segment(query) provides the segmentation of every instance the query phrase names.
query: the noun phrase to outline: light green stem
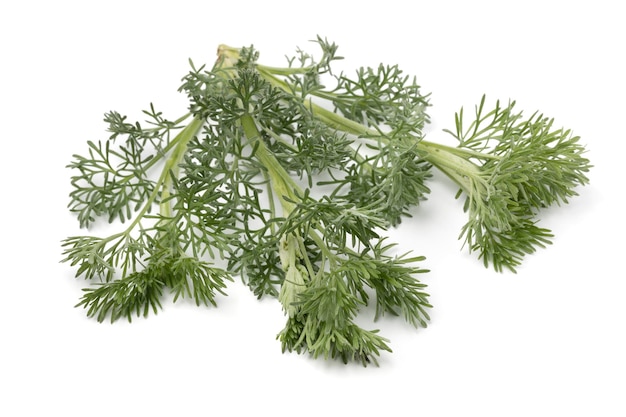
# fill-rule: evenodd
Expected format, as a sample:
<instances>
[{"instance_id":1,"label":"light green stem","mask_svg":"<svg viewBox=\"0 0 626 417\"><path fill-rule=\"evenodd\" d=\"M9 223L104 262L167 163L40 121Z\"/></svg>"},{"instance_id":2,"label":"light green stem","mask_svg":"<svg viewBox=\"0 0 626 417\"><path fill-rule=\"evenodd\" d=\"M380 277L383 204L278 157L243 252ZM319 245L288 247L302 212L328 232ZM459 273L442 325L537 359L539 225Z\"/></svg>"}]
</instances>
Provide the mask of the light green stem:
<instances>
[{"instance_id":1,"label":"light green stem","mask_svg":"<svg viewBox=\"0 0 626 417\"><path fill-rule=\"evenodd\" d=\"M204 123L201 119L194 118L194 120L181 131L172 141L176 145L171 155L166 162L160 176L157 181L153 190L141 210L135 217L133 221L125 231L116 236L128 235L139 223L143 217L148 211L161 192L161 201L170 197L171 177L172 173L177 171L181 160L187 148L188 143L197 133ZM171 215L170 201L160 204L160 213L165 216Z\"/></svg>"},{"instance_id":2,"label":"light green stem","mask_svg":"<svg viewBox=\"0 0 626 417\"><path fill-rule=\"evenodd\" d=\"M249 114L244 114L241 118L242 127L247 138L256 150L255 155L258 159L265 167L269 176L272 187L279 199L285 215L289 215L295 207L294 203L291 201L296 199L296 193L303 194L300 188L282 166L270 152L261 138L260 133L254 120Z\"/></svg>"},{"instance_id":3,"label":"light green stem","mask_svg":"<svg viewBox=\"0 0 626 417\"><path fill-rule=\"evenodd\" d=\"M293 201L297 199L298 195L303 195L304 193L300 186L296 183L276 158L269 150L261 138L260 133L254 120L248 113L241 117L241 123L246 136L256 150L255 155L258 159L265 167L270 180L271 187L279 198L285 216L288 216L295 208ZM316 233L314 229L309 229L309 236L318 246L327 258L332 260L335 256L328 248L321 237Z\"/></svg>"},{"instance_id":4,"label":"light green stem","mask_svg":"<svg viewBox=\"0 0 626 417\"><path fill-rule=\"evenodd\" d=\"M498 156L481 153L473 150L447 146L421 139L416 145L416 149L420 156L444 173L467 193L471 192L473 181L481 182L481 174L480 167L469 159L485 160L490 159L498 159ZM315 116L334 129L366 139L374 139L386 144L391 140L381 132L366 126L327 109L307 99L304 104ZM266 66L259 70L261 75L273 85L287 92L291 92L291 88L288 83L272 74Z\"/></svg>"}]
</instances>

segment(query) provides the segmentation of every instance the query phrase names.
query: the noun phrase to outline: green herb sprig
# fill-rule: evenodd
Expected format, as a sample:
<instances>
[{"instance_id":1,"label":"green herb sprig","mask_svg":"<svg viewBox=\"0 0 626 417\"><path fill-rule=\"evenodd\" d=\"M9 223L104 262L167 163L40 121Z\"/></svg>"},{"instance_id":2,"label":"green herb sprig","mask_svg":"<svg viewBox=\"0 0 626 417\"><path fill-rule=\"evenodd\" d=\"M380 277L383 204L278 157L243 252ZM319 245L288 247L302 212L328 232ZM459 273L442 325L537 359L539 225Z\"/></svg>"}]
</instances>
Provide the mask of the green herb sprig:
<instances>
[{"instance_id":1,"label":"green herb sprig","mask_svg":"<svg viewBox=\"0 0 626 417\"><path fill-rule=\"evenodd\" d=\"M103 142L89 142L86 156L75 155L69 166L73 172L69 209L77 215L81 227L88 228L99 217L126 224L122 231L106 237L76 236L63 240L63 261L77 267L77 276L97 283L85 289L79 305L99 321L125 319L159 312L164 295L171 292L173 299L191 298L199 305L213 305L235 275L240 275L257 297L277 297L288 317L284 329L277 334L283 350L364 363L375 362L382 351L391 351L388 340L376 330L363 329L355 320L364 306L375 302L375 320L386 314L401 316L413 326L426 326L429 320L429 297L418 277L429 270L420 266L425 257L399 253L383 234L411 214L430 192L426 183L434 166L458 184L470 219L460 233L471 251L477 251L487 267L515 270L525 255L550 242L551 233L535 224L539 209L568 201L577 186L586 184L590 165L578 140L567 130L553 128L553 121L536 114L526 119L514 111L514 102L486 112L484 96L467 128L462 109L456 116L456 148L424 140L429 102L417 83L394 65L359 69L354 76L332 73L331 64L339 58L336 45L318 37L322 54L319 60L301 50L282 67L267 67L258 62L259 54L253 47L236 48L220 45L216 63L210 68L192 64L179 89L190 99L187 113L170 122L150 104L145 124L132 123L115 111L104 115L111 137Z\"/></svg>"}]
</instances>

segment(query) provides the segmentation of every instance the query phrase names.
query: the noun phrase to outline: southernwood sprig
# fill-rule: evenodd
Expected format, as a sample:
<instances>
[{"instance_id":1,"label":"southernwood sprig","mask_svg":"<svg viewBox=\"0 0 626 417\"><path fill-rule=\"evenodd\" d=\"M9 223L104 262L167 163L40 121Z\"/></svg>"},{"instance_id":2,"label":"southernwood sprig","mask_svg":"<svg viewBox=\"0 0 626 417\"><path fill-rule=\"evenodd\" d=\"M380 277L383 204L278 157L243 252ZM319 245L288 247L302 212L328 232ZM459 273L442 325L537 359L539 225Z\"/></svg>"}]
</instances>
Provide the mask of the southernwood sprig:
<instances>
[{"instance_id":1,"label":"southernwood sprig","mask_svg":"<svg viewBox=\"0 0 626 417\"><path fill-rule=\"evenodd\" d=\"M236 48L220 45L216 63L210 68L192 65L179 88L191 101L187 113L171 122L151 105L144 124L132 123L115 111L104 115L111 134L109 140L88 143L86 156L75 155L69 166L73 172L69 209L77 215L81 227L90 227L98 217L124 224L122 230L107 237L75 236L62 241L64 260L77 268L76 276L97 282L86 289L78 304L100 321L146 315L160 310L162 298L169 292L174 301L187 296L200 305L213 305L234 275L240 275L257 297L277 297L287 317L284 329L277 334L284 350L368 364L389 348L389 342L375 330L364 329L355 320L364 306L374 303L376 319L384 315L398 315L414 326L427 326L430 306L424 284L417 278L428 270L419 266L425 257L399 253L383 234L401 222L427 196L430 171L435 166L459 185L469 219L461 234L471 251L478 251L486 266L515 270L524 255L549 242L551 232L535 225L538 209L568 201L587 180L585 173L591 168L578 139L566 130L553 128L553 121L536 114L526 119L510 104L486 111L484 98L477 107L474 119L467 124L462 109L456 117L456 148L426 141L423 132L428 121L428 96L421 93L419 85L394 65L359 69L353 76L332 73L331 66L339 58L336 45L318 37L321 56L318 60L301 50L282 67L263 66L254 47Z\"/></svg>"},{"instance_id":2,"label":"southernwood sprig","mask_svg":"<svg viewBox=\"0 0 626 417\"><path fill-rule=\"evenodd\" d=\"M521 111L515 111L515 101L504 105L497 101L493 110L486 111L484 96L476 107L473 117L467 126L463 109L455 116L455 131L446 131L459 141L458 147L451 148L429 143L422 143L424 158L430 161L461 186L458 195L465 194L464 210L469 214L469 221L463 226L461 235L471 251L477 251L485 266L492 265L498 272L505 268L514 272L524 256L551 242L552 235L550 230L537 226L539 210L554 205L566 204L572 196L577 196L576 187L588 183L587 173L591 167L590 161L584 157L585 149L578 136L573 135L571 131L553 126L555 121L537 112L525 118Z\"/></svg>"}]
</instances>

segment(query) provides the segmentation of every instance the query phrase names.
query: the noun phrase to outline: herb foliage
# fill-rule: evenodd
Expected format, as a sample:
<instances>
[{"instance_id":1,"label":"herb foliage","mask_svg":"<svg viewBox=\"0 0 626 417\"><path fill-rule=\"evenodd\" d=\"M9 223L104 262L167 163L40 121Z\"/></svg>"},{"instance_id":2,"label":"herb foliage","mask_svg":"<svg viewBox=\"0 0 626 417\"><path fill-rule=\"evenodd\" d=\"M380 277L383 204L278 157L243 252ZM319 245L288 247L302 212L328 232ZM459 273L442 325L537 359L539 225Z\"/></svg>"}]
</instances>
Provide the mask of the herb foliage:
<instances>
[{"instance_id":1,"label":"herb foliage","mask_svg":"<svg viewBox=\"0 0 626 417\"><path fill-rule=\"evenodd\" d=\"M382 351L390 351L389 341L374 330L366 330L354 322L362 307L375 302L375 319L387 314L400 316L413 326L427 326L430 306L425 284L420 282L422 256L397 254L395 246L383 234L413 213L430 192L426 182L434 166L459 185L469 220L460 233L470 251L476 251L486 266L515 271L525 255L551 242L551 232L537 225L537 213L542 208L567 202L588 179L585 174L591 168L577 137L568 130L554 128L553 121L537 113L528 118L515 111L513 102L487 110L484 96L468 124L462 109L456 116L455 131L449 131L459 143L455 148L424 140L429 102L417 83L394 65L358 69L353 76L332 73L331 64L339 58L336 45L318 37L322 54L319 60L301 50L282 67L263 66L254 47L236 48L220 45L217 62L210 68L192 64L179 89L190 99L187 114L169 121L151 104L143 124L129 122L125 116L113 111L104 115L111 136L105 141L87 143L86 156L75 155L69 166L73 173L69 209L76 214L81 227L88 228L98 217L125 224L121 231L106 237L74 236L62 241L64 261L77 268L76 276L96 283L86 289L78 304L99 321L125 319L156 313L166 292L174 299L191 298L197 305L214 305L233 277L239 274L257 297L277 297L286 313L286 325L278 335L283 350L364 363L375 362Z\"/></svg>"}]
</instances>

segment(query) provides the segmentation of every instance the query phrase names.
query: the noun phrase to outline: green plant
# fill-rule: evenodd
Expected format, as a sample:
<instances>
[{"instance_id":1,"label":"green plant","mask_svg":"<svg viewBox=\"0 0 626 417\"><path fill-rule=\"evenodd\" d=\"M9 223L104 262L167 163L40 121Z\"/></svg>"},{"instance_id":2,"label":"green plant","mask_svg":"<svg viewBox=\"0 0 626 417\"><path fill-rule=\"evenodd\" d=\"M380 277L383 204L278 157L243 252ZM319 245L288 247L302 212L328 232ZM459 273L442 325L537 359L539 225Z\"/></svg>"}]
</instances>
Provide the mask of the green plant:
<instances>
[{"instance_id":1,"label":"green plant","mask_svg":"<svg viewBox=\"0 0 626 417\"><path fill-rule=\"evenodd\" d=\"M470 219L461 232L469 248L497 270L516 268L524 255L549 242L551 232L536 225L537 210L555 203L565 203L587 179L585 175L590 166L578 139L537 113L525 120L512 103L486 112L484 96L467 128L462 109L456 117L457 148L425 141L423 129L428 122L428 98L416 83L396 66L359 69L353 77L331 72L331 64L338 59L336 45L317 38L322 54L319 60L300 50L283 68L260 65L256 49L221 46L213 68L192 66L179 89L190 98L188 113L172 122L150 105L146 124L132 123L115 111L104 115L111 135L105 142L88 142L88 156L74 155L70 210L77 214L81 227L89 227L98 216L128 224L122 231L107 237L75 236L63 240L64 260L77 268L77 276L100 282L86 289L78 305L100 321L144 315L160 310L163 293L170 290L174 299L191 296L198 305L213 305L234 275L240 275L256 296L278 297L288 319L278 337L284 349L368 364L390 345L376 330L366 330L354 322L362 306L374 302L376 318L386 314L399 315L414 326L426 326L429 316L428 294L417 276L428 271L418 265L425 257L396 253L396 247L382 235L427 197L431 167L436 167L458 184Z\"/></svg>"}]
</instances>

